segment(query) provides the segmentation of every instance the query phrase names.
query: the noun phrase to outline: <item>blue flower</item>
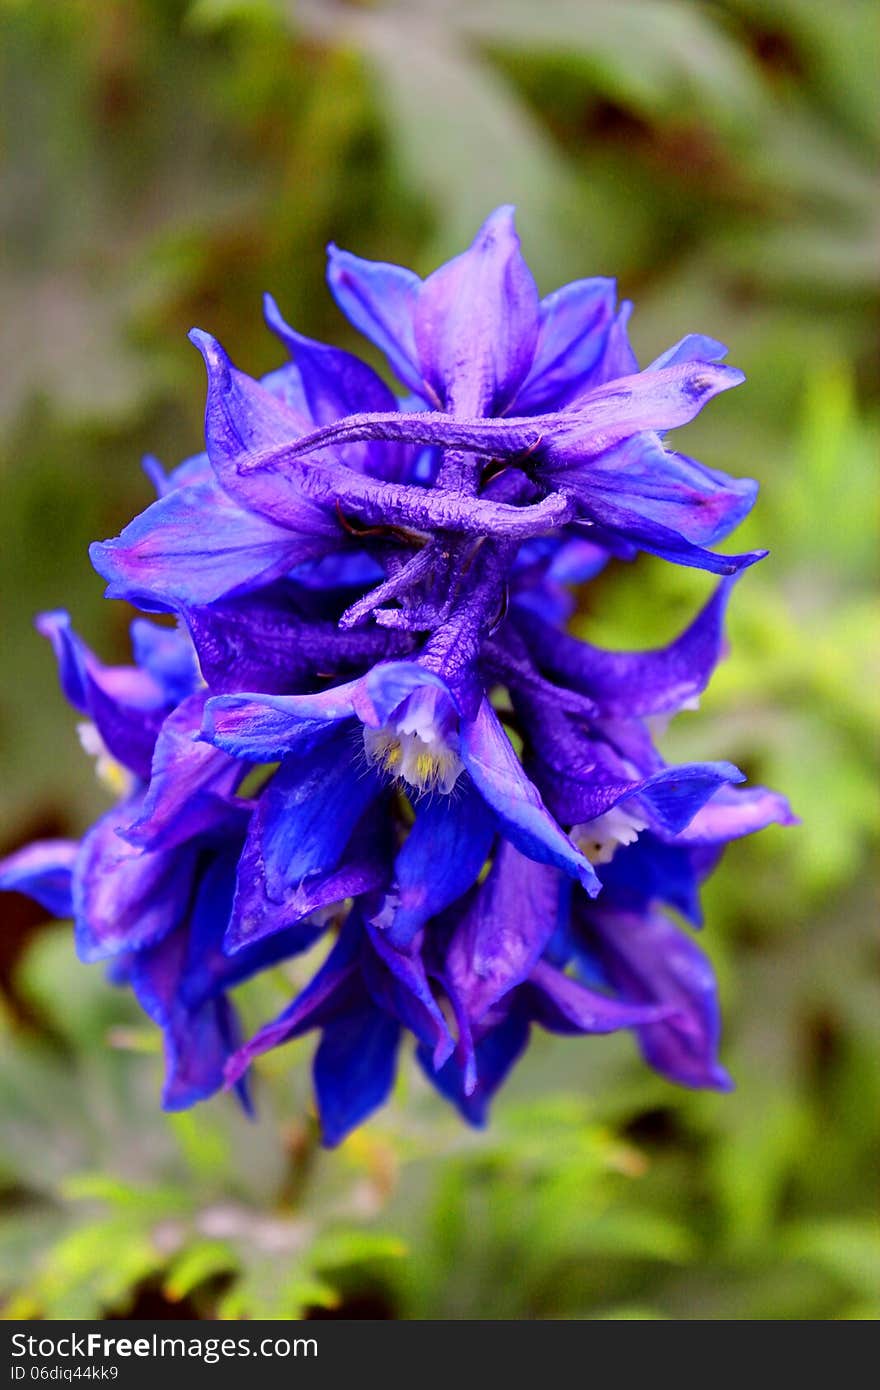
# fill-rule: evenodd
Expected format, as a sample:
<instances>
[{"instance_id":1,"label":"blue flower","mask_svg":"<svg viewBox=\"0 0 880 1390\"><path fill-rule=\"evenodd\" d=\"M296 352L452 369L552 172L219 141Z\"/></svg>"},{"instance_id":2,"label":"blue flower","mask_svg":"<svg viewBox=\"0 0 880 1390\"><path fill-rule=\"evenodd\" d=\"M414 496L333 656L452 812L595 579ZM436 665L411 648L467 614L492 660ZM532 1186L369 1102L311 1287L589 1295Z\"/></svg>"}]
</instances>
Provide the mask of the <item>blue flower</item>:
<instances>
[{"instance_id":1,"label":"blue flower","mask_svg":"<svg viewBox=\"0 0 880 1390\"><path fill-rule=\"evenodd\" d=\"M329 286L345 315L385 354L403 395L356 357L298 334L267 296L265 317L291 360L259 381L239 370L209 333L192 331L208 373L204 451L169 472L147 460L158 499L121 532L90 551L110 595L174 619L132 624L133 666L105 667L58 612L37 621L56 651L64 694L83 718L79 736L116 802L81 840L32 844L0 864L0 887L28 892L54 914L71 917L81 959L106 962L164 1033L167 1108L180 1108L231 1084L246 1104L249 1065L266 1050L315 1029L315 1090L325 1141L334 1145L388 1097L402 1037L411 1033L424 1071L470 1123L484 1123L493 1096L537 1028L566 1035L632 1030L647 1063L676 1084L726 1088L715 981L706 956L666 910L700 923L699 888L729 840L792 816L782 796L741 785L744 775L724 760L668 766L655 745L654 726L696 703L723 651L723 619L735 579L765 552L725 555L714 550L751 509L757 489L671 450L664 437L742 379L713 339L692 334L640 371L627 336L629 312L609 279L582 279L540 300L507 207L490 215L470 248L427 278L330 247ZM723 576L709 602L674 643L648 652L605 652L567 633L575 586L642 550ZM230 993L246 978L321 941L327 942L323 965L279 1017L242 1042Z\"/></svg>"}]
</instances>

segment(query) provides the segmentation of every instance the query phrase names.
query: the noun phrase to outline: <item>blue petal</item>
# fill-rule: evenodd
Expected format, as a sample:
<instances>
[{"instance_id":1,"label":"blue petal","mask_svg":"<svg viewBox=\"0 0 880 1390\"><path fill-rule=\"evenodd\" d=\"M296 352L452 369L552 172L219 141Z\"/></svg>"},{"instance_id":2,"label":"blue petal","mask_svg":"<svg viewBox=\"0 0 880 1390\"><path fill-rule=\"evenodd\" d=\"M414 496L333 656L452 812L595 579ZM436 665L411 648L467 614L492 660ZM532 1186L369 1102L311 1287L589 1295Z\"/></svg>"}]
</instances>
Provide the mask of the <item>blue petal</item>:
<instances>
[{"instance_id":1,"label":"blue petal","mask_svg":"<svg viewBox=\"0 0 880 1390\"><path fill-rule=\"evenodd\" d=\"M475 1073L471 1078L458 1058L453 1057L438 1071L434 1070L432 1054L421 1045L417 1050L417 1056L427 1076L442 1094L455 1105L465 1120L476 1127L482 1127L487 1123L489 1103L529 1041L529 1021L524 1011L513 1009L477 1042L474 1049Z\"/></svg>"},{"instance_id":2,"label":"blue petal","mask_svg":"<svg viewBox=\"0 0 880 1390\"><path fill-rule=\"evenodd\" d=\"M72 894L72 870L79 848L78 842L58 839L33 842L0 861L0 891L18 892L28 895L56 917L73 917Z\"/></svg>"},{"instance_id":3,"label":"blue petal","mask_svg":"<svg viewBox=\"0 0 880 1390\"><path fill-rule=\"evenodd\" d=\"M117 835L116 826L137 814L137 803L130 803L105 815L85 836L74 868L73 897L76 948L81 959L89 962L140 949L158 941L182 921L189 907L195 854L189 847L142 854Z\"/></svg>"},{"instance_id":4,"label":"blue petal","mask_svg":"<svg viewBox=\"0 0 880 1390\"><path fill-rule=\"evenodd\" d=\"M479 1022L493 1005L529 975L557 927L563 901L560 893L561 877L555 869L522 856L511 844L501 843L489 875L459 922L447 952L446 973L456 995L462 1001L471 1024Z\"/></svg>"},{"instance_id":5,"label":"blue petal","mask_svg":"<svg viewBox=\"0 0 880 1390\"><path fill-rule=\"evenodd\" d=\"M224 949L236 956L254 943L290 934L287 929L312 938L317 930L309 921L310 916L354 898L386 887L390 872L392 827L388 818L369 809L353 832L339 864L315 873L286 893L282 902L269 896L262 846L262 822L256 817L239 864L237 886L232 916L224 942Z\"/></svg>"},{"instance_id":6,"label":"blue petal","mask_svg":"<svg viewBox=\"0 0 880 1390\"><path fill-rule=\"evenodd\" d=\"M415 822L395 861L393 890L377 918L388 931L389 938L398 948L405 948L429 919L443 911L475 882L487 858L496 829L494 818L469 779L462 779L453 796L417 804Z\"/></svg>"},{"instance_id":7,"label":"blue petal","mask_svg":"<svg viewBox=\"0 0 880 1390\"><path fill-rule=\"evenodd\" d=\"M394 1083L400 1028L396 1020L371 1005L326 1023L314 1061L314 1080L324 1145L334 1147L386 1100Z\"/></svg>"},{"instance_id":8,"label":"blue petal","mask_svg":"<svg viewBox=\"0 0 880 1390\"><path fill-rule=\"evenodd\" d=\"M418 394L423 395L425 390L415 344L413 324L416 303L422 282L413 272L398 266L363 260L331 244L328 248L328 283L337 303L350 322L383 352L400 380Z\"/></svg>"},{"instance_id":9,"label":"blue petal","mask_svg":"<svg viewBox=\"0 0 880 1390\"><path fill-rule=\"evenodd\" d=\"M590 374L604 350L613 314L616 294L615 282L611 279L595 278L573 282L548 296L540 304L540 329L532 367L511 408L514 414L544 413L558 409L586 390L592 383Z\"/></svg>"},{"instance_id":10,"label":"blue petal","mask_svg":"<svg viewBox=\"0 0 880 1390\"><path fill-rule=\"evenodd\" d=\"M589 894L599 892L599 883L591 864L576 848L547 811L536 788L526 775L491 705L485 699L473 723L463 725L461 751L462 758L478 790L495 813L507 836L522 853L541 862L551 864L578 878Z\"/></svg>"},{"instance_id":11,"label":"blue petal","mask_svg":"<svg viewBox=\"0 0 880 1390\"><path fill-rule=\"evenodd\" d=\"M208 700L205 708L202 735L207 742L237 757L254 762L273 762L285 757L294 749L314 741L316 737L331 735L336 726L355 717L355 696L360 693L362 682L358 680L315 694L288 696L264 696L250 693L212 697Z\"/></svg>"},{"instance_id":12,"label":"blue petal","mask_svg":"<svg viewBox=\"0 0 880 1390\"><path fill-rule=\"evenodd\" d=\"M538 298L534 280L521 255L512 206L498 208L484 223L470 249L434 271L421 288L415 310L415 337L425 381L433 389L437 406L459 416L499 414L509 405L532 365L538 330Z\"/></svg>"},{"instance_id":13,"label":"blue petal","mask_svg":"<svg viewBox=\"0 0 880 1390\"><path fill-rule=\"evenodd\" d=\"M416 953L398 951L378 928L368 925L367 929L372 949L364 954L365 981L375 1004L384 1012L392 1015L412 1031L423 1044L432 1048L435 1066L440 1067L453 1052L455 1045L442 1012L433 994L420 956Z\"/></svg>"},{"instance_id":14,"label":"blue petal","mask_svg":"<svg viewBox=\"0 0 880 1390\"><path fill-rule=\"evenodd\" d=\"M598 871L603 885L603 901L611 900L629 910L646 906L652 902L663 902L675 908L697 926L703 921L698 889L703 868L696 853L688 848L662 842L649 832L644 832L634 844L619 847L609 863L600 867Z\"/></svg>"},{"instance_id":15,"label":"blue petal","mask_svg":"<svg viewBox=\"0 0 880 1390\"><path fill-rule=\"evenodd\" d=\"M303 515L301 529L295 532L237 504L214 480L174 490L142 512L115 539L95 543L89 548L93 567L108 582L107 597L124 598L142 608L164 610L202 604L278 579L302 562L322 556L334 545L334 531L313 508Z\"/></svg>"},{"instance_id":16,"label":"blue petal","mask_svg":"<svg viewBox=\"0 0 880 1390\"><path fill-rule=\"evenodd\" d=\"M350 731L343 726L318 747L285 760L261 796L249 835L257 838L264 863L268 897L281 904L310 874L329 873L340 861L357 822L370 803L381 793L381 782L372 769L357 763Z\"/></svg>"}]
</instances>

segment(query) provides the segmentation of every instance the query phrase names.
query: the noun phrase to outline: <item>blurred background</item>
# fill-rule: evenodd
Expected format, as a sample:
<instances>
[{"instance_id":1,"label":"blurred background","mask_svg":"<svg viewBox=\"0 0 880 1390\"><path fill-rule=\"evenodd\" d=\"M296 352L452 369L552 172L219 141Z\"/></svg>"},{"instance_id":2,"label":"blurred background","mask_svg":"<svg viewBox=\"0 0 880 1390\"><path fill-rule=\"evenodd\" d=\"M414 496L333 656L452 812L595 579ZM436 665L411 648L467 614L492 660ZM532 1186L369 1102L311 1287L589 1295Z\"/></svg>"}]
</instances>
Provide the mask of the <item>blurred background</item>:
<instances>
[{"instance_id":1,"label":"blurred background","mask_svg":"<svg viewBox=\"0 0 880 1390\"><path fill-rule=\"evenodd\" d=\"M296 328L365 354L323 287L325 242L425 271L464 247L496 203L516 202L524 248L543 292L580 275L613 274L636 303L632 338L644 362L690 330L722 338L749 380L688 429L686 450L714 466L760 479L763 493L735 548L769 545L771 557L742 580L731 608L731 653L697 714L685 715L666 739L669 756L726 758L787 793L804 823L732 847L708 891L704 943L718 970L727 1020L723 1058L739 1086L730 1098L680 1092L645 1070L630 1039L536 1040L484 1133L467 1133L407 1062L392 1106L332 1155L317 1151L308 1097L309 1039L264 1058L253 1126L224 1097L178 1117L160 1113L158 1038L121 992L75 961L68 925L47 924L25 899L3 897L0 942L0 1299L8 1316L704 1319L851 1319L880 1317L880 1242L876 1206L880 978L869 857L877 835L876 376L878 59L875 8L866 0L401 0L401 4L312 0L1 0L0 283L3 646L0 716L2 850L39 836L77 833L105 806L32 613L63 604L104 658L126 659L127 609L105 602L85 547L115 532L152 497L138 460L148 450L170 465L200 448L204 373L184 334L194 323L219 335L241 368L257 375L280 363L280 349L260 323L260 293L270 288ZM609 646L665 643L709 594L710 576L646 558L612 568L582 593L577 630ZM301 964L245 987L241 1005L254 1025L286 1004Z\"/></svg>"}]
</instances>

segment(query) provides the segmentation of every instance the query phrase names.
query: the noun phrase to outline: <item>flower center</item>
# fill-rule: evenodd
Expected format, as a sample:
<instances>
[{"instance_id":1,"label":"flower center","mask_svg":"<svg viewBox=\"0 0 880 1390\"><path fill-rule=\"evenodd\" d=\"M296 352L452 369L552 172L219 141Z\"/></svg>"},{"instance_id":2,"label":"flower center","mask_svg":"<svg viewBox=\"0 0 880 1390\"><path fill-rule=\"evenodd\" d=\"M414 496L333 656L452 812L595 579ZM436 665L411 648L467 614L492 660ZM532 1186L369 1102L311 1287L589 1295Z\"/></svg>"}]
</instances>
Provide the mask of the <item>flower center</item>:
<instances>
[{"instance_id":1,"label":"flower center","mask_svg":"<svg viewBox=\"0 0 880 1390\"><path fill-rule=\"evenodd\" d=\"M609 863L619 847L634 844L640 832L647 828L647 822L634 812L615 806L601 816L591 821L573 826L569 836L595 866Z\"/></svg>"},{"instance_id":2,"label":"flower center","mask_svg":"<svg viewBox=\"0 0 880 1390\"><path fill-rule=\"evenodd\" d=\"M400 779L419 792L439 790L444 793L451 792L463 768L458 752L458 737L455 718L448 699L439 688L427 686L414 692L400 705L389 723L378 730L364 729L364 744L368 758L390 775Z\"/></svg>"}]
</instances>

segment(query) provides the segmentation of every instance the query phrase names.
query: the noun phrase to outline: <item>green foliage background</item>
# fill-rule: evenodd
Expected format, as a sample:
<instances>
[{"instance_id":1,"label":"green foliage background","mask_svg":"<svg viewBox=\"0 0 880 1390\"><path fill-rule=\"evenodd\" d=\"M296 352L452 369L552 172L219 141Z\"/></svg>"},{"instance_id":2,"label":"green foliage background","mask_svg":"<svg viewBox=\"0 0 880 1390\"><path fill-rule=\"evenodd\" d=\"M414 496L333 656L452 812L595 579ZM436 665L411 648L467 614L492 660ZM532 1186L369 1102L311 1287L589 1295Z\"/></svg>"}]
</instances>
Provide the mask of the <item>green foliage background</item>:
<instances>
[{"instance_id":1,"label":"green foliage background","mask_svg":"<svg viewBox=\"0 0 880 1390\"><path fill-rule=\"evenodd\" d=\"M8 1316L347 1316L650 1319L858 1319L880 1315L880 1239L874 1202L880 1093L877 954L868 860L880 820L874 782L877 683L876 510L877 382L871 368L876 252L877 43L870 0L417 0L347 4L324 0L0 0L3 100L0 283L3 628L0 820L5 849L39 834L76 833L103 805L31 614L64 603L99 650L124 659L128 612L104 601L85 554L88 540L113 534L150 496L137 460L148 449L171 463L200 447L202 366L183 335L194 322L218 334L243 368L259 374L280 360L258 312L266 287L303 331L360 350L322 286L325 241L426 270L461 247L496 202L516 201L526 252L545 291L575 276L613 273L636 302L634 342L646 361L688 330L721 336L749 381L689 429L689 452L764 485L739 547L769 544L772 556L737 589L730 626L732 651L698 715L685 716L670 736L669 753L728 758L788 793L804 823L732 848L708 895L705 943L718 968L727 1017L725 1061L739 1084L731 1098L680 1093L643 1070L628 1038L536 1043L483 1134L465 1133L407 1063L393 1105L333 1156L317 1152L308 1099L308 1040L264 1060L257 1125L242 1121L224 1098L175 1119L159 1113L156 1039L124 997L74 960L68 926L48 925L22 899L3 899L0 1095L0 1294ZM622 646L665 642L708 592L709 577L642 558L584 591L577 627L594 640ZM243 991L246 1016L255 1024L285 1003L304 966L297 961Z\"/></svg>"}]
</instances>

